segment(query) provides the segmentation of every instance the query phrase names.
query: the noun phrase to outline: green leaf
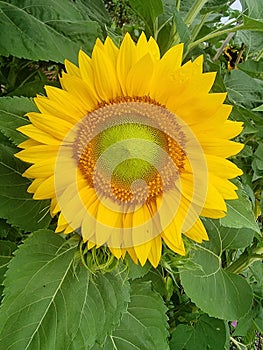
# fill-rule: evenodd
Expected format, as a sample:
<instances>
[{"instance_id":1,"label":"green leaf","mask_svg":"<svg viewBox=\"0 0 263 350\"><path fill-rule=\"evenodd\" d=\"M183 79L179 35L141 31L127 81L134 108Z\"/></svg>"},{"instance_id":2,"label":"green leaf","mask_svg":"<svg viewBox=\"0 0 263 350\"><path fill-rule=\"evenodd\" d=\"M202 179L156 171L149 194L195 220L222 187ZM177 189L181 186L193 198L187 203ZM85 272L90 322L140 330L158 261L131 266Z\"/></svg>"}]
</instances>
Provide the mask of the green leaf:
<instances>
[{"instance_id":1,"label":"green leaf","mask_svg":"<svg viewBox=\"0 0 263 350\"><path fill-rule=\"evenodd\" d=\"M246 60L246 61L239 64L238 63L238 68L253 77L260 78L260 76L263 76L263 59L256 61L250 59Z\"/></svg>"},{"instance_id":2,"label":"green leaf","mask_svg":"<svg viewBox=\"0 0 263 350\"><path fill-rule=\"evenodd\" d=\"M128 275L129 279L133 279L132 280L143 277L144 276L148 273L151 268L151 264L147 261L145 265L143 266L142 266L139 264L135 264L130 257L131 256L126 256L125 259L125 263L127 267L128 271Z\"/></svg>"},{"instance_id":3,"label":"green leaf","mask_svg":"<svg viewBox=\"0 0 263 350\"><path fill-rule=\"evenodd\" d=\"M263 104L258 107L253 109L253 111L262 112L263 112Z\"/></svg>"},{"instance_id":4,"label":"green leaf","mask_svg":"<svg viewBox=\"0 0 263 350\"><path fill-rule=\"evenodd\" d=\"M0 316L1 333L0 348L16 350L21 349L35 350L66 349L89 349L96 341L103 342L105 338L118 324L122 313L126 310L129 297L129 286L127 281L125 282L118 271L105 274L99 273L91 278L85 267L80 265L73 270L74 260L78 240L71 244L50 230L40 230L32 234L18 250L9 265L5 281L5 295L1 309Z\"/></svg>"},{"instance_id":5,"label":"green leaf","mask_svg":"<svg viewBox=\"0 0 263 350\"><path fill-rule=\"evenodd\" d=\"M257 18L262 18L263 16L262 0L241 0L242 8L243 10L247 10L250 17Z\"/></svg>"},{"instance_id":6,"label":"green leaf","mask_svg":"<svg viewBox=\"0 0 263 350\"><path fill-rule=\"evenodd\" d=\"M212 317L229 320L238 320L248 312L251 307L253 294L251 288L247 282L243 277L231 273L222 269L221 263L222 241L217 226L211 221L205 224L210 237L210 241L197 246L197 249L192 251L192 255L189 262L190 263L180 270L181 282L186 293L197 306ZM194 263L195 269L192 268Z\"/></svg>"},{"instance_id":7,"label":"green leaf","mask_svg":"<svg viewBox=\"0 0 263 350\"><path fill-rule=\"evenodd\" d=\"M37 108L31 99L23 97L2 97L0 100L0 129L2 133L13 141L16 146L27 139L25 136L15 129L21 126L29 123L28 119L24 115L28 112L37 111Z\"/></svg>"},{"instance_id":8,"label":"green leaf","mask_svg":"<svg viewBox=\"0 0 263 350\"><path fill-rule=\"evenodd\" d=\"M254 158L252 162L252 167L255 172L257 170L262 171L263 169L263 143L259 144L255 152L254 153Z\"/></svg>"},{"instance_id":9,"label":"green leaf","mask_svg":"<svg viewBox=\"0 0 263 350\"><path fill-rule=\"evenodd\" d=\"M90 20L87 14L78 10L72 1L59 0L55 1L49 0L44 3L40 1L28 0L12 1L0 1L0 46L1 54L5 56L11 55L28 59L61 62L66 58L76 63L78 51L81 47L89 53L90 53L96 39L102 36L100 27L98 23ZM84 7L83 1L81 6Z\"/></svg>"},{"instance_id":10,"label":"green leaf","mask_svg":"<svg viewBox=\"0 0 263 350\"><path fill-rule=\"evenodd\" d=\"M225 227L221 226L220 229L220 233L222 240L222 246L223 250L228 249L237 249L244 248L248 246L252 243L255 233L256 232L252 230L247 228L241 228L237 229L230 227Z\"/></svg>"},{"instance_id":11,"label":"green leaf","mask_svg":"<svg viewBox=\"0 0 263 350\"><path fill-rule=\"evenodd\" d=\"M4 240L0 240L0 285L1 285L4 279L4 275L6 271L8 263L11 260L13 251L17 248L16 244L13 242Z\"/></svg>"},{"instance_id":12,"label":"green leaf","mask_svg":"<svg viewBox=\"0 0 263 350\"><path fill-rule=\"evenodd\" d=\"M233 106L233 108L231 114L231 118L232 118L237 121L242 121L244 124L244 128L242 132L242 135L250 134L254 133L258 133L258 130L257 125L261 123L263 124L263 119L262 121L250 110L240 106Z\"/></svg>"},{"instance_id":13,"label":"green leaf","mask_svg":"<svg viewBox=\"0 0 263 350\"><path fill-rule=\"evenodd\" d=\"M230 98L231 103L241 106L249 108L254 108L258 105L262 103L263 95L263 82L260 80L251 77L246 73L239 70L232 70L231 73L226 75L224 80L225 84L228 94L229 100Z\"/></svg>"},{"instance_id":14,"label":"green leaf","mask_svg":"<svg viewBox=\"0 0 263 350\"><path fill-rule=\"evenodd\" d=\"M103 24L110 24L110 19L102 0L91 1L81 0L76 1L64 0L45 0L45 2L38 0L6 0L5 2L21 8L26 10L26 12L40 20L49 21L53 21L60 20L58 21L71 20L93 20L99 22Z\"/></svg>"},{"instance_id":15,"label":"green leaf","mask_svg":"<svg viewBox=\"0 0 263 350\"><path fill-rule=\"evenodd\" d=\"M189 42L190 38L191 35L189 30L187 26L180 15L178 11L175 11L174 15L176 26L176 30L178 33L180 38L180 42L182 42L185 44L187 44Z\"/></svg>"},{"instance_id":16,"label":"green leaf","mask_svg":"<svg viewBox=\"0 0 263 350\"><path fill-rule=\"evenodd\" d=\"M156 27L156 18L163 13L163 4L161 0L150 0L146 1L136 0L128 0L129 3L134 11L145 21L146 29L147 34L152 35L154 35Z\"/></svg>"},{"instance_id":17,"label":"green leaf","mask_svg":"<svg viewBox=\"0 0 263 350\"><path fill-rule=\"evenodd\" d=\"M110 26L111 22L110 16L106 10L103 0L90 1L82 0L78 0L80 1L75 1L75 6L81 14L90 19L99 23L104 27L106 25ZM57 3L57 1L54 2Z\"/></svg>"},{"instance_id":18,"label":"green leaf","mask_svg":"<svg viewBox=\"0 0 263 350\"><path fill-rule=\"evenodd\" d=\"M224 218L220 219L220 224L225 227L230 227L240 229L244 228L252 230L256 232L260 232L257 223L256 223L250 200L244 190L240 187L237 192L239 198L237 200L227 201L227 214Z\"/></svg>"},{"instance_id":19,"label":"green leaf","mask_svg":"<svg viewBox=\"0 0 263 350\"><path fill-rule=\"evenodd\" d=\"M261 20L257 20L253 18L243 15L242 18L243 18L243 22L245 29L253 31L263 31L263 21Z\"/></svg>"},{"instance_id":20,"label":"green leaf","mask_svg":"<svg viewBox=\"0 0 263 350\"><path fill-rule=\"evenodd\" d=\"M12 225L17 226L26 231L31 232L40 228L46 228L49 224L51 219L49 213L49 201L43 201L33 200L32 195L27 193L27 189L31 182L21 175L25 169L25 164L14 157L14 154L17 150L4 145L0 145L0 217L6 219Z\"/></svg>"},{"instance_id":21,"label":"green leaf","mask_svg":"<svg viewBox=\"0 0 263 350\"><path fill-rule=\"evenodd\" d=\"M147 281L152 283L153 289L157 292L162 296L163 296L166 294L166 290L165 283L164 279L162 275L158 269L151 268L149 272L144 276L143 275L142 281Z\"/></svg>"},{"instance_id":22,"label":"green leaf","mask_svg":"<svg viewBox=\"0 0 263 350\"><path fill-rule=\"evenodd\" d=\"M137 349L144 350L164 350L169 349L167 341L168 332L167 331L167 324L166 307L160 295L152 290L150 282L143 282L139 280L136 280L131 283L131 301L128 306L128 310L124 313L119 327L107 338L103 350L133 350Z\"/></svg>"},{"instance_id":23,"label":"green leaf","mask_svg":"<svg viewBox=\"0 0 263 350\"><path fill-rule=\"evenodd\" d=\"M240 46L242 45L242 42L245 46L245 52L250 56L253 58L260 57L263 44L263 36L261 32L261 31L240 30L236 33L236 37L235 39L236 43ZM259 77L261 72L259 70Z\"/></svg>"},{"instance_id":24,"label":"green leaf","mask_svg":"<svg viewBox=\"0 0 263 350\"><path fill-rule=\"evenodd\" d=\"M209 317L208 315L202 315L194 326L195 327L181 324L178 325L175 330L172 334L172 338L170 344L170 350L201 350L208 349L219 350L223 350L225 345L227 336L226 327L224 321Z\"/></svg>"}]
</instances>

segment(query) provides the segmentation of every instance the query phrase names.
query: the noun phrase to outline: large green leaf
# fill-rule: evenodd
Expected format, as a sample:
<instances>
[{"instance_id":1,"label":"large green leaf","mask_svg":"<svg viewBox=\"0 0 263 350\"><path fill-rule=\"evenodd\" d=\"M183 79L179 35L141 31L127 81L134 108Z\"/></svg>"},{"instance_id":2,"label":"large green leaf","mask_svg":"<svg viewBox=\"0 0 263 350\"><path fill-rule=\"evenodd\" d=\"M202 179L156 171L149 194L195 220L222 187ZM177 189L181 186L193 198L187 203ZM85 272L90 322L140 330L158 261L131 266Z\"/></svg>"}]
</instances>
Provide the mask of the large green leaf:
<instances>
[{"instance_id":1,"label":"large green leaf","mask_svg":"<svg viewBox=\"0 0 263 350\"><path fill-rule=\"evenodd\" d=\"M246 73L239 70L232 70L231 73L226 75L224 81L228 94L228 96L231 102L240 106L251 108L257 107L258 105L262 103L263 95L263 82L257 79L251 77Z\"/></svg>"},{"instance_id":2,"label":"large green leaf","mask_svg":"<svg viewBox=\"0 0 263 350\"><path fill-rule=\"evenodd\" d=\"M210 237L210 241L201 245L197 245L197 249L192 251L192 255L189 262L190 264L181 269L181 282L186 293L196 305L211 316L228 320L236 320L244 316L250 310L253 294L251 288L247 282L243 277L236 275L224 270L221 265L222 242L218 228L212 221L207 221L206 227ZM192 267L194 263L195 268Z\"/></svg>"},{"instance_id":3,"label":"large green leaf","mask_svg":"<svg viewBox=\"0 0 263 350\"><path fill-rule=\"evenodd\" d=\"M260 0L240 0L240 3L241 1L243 11L247 11L246 13L250 16L254 18L262 18L263 16L263 12L262 1Z\"/></svg>"},{"instance_id":4,"label":"large green leaf","mask_svg":"<svg viewBox=\"0 0 263 350\"><path fill-rule=\"evenodd\" d=\"M83 0L74 1L68 0L45 0L44 2L40 0L6 0L5 2L26 10L30 14L40 20L47 21L52 21L81 20L93 20L101 23L102 24L110 24L110 19L102 0L89 1Z\"/></svg>"},{"instance_id":5,"label":"large green leaf","mask_svg":"<svg viewBox=\"0 0 263 350\"><path fill-rule=\"evenodd\" d=\"M262 120L258 117L252 111L240 106L234 106L232 110L231 116L234 120L238 121L242 121L244 124L244 128L242 132L243 135L247 134L258 133L258 130L257 125L259 124L263 124L263 120Z\"/></svg>"},{"instance_id":6,"label":"large green leaf","mask_svg":"<svg viewBox=\"0 0 263 350\"><path fill-rule=\"evenodd\" d=\"M12 257L12 253L16 248L17 247L15 243L10 241L4 240L0 240L0 284L1 286L4 279L4 275L6 271L8 263L11 259Z\"/></svg>"},{"instance_id":7,"label":"large green leaf","mask_svg":"<svg viewBox=\"0 0 263 350\"><path fill-rule=\"evenodd\" d=\"M57 62L63 62L66 57L71 61L76 62L78 52L81 47L90 53L95 41L97 37L102 37L101 29L98 23L89 19L93 2L90 2L87 7L83 1L76 6L73 1L65 0L50 0L46 1L32 0L8 1L0 1L0 46L1 54L5 56L12 55L34 60L51 60ZM97 4L94 8L96 16L96 8ZM81 6L81 9L77 7Z\"/></svg>"},{"instance_id":8,"label":"large green leaf","mask_svg":"<svg viewBox=\"0 0 263 350\"><path fill-rule=\"evenodd\" d=\"M221 226L220 229L220 235L222 239L222 246L223 250L228 249L237 249L244 248L248 246L252 243L255 233L256 232L252 230L247 228L241 228L237 229L230 227L225 227Z\"/></svg>"},{"instance_id":9,"label":"large green leaf","mask_svg":"<svg viewBox=\"0 0 263 350\"><path fill-rule=\"evenodd\" d=\"M161 350L169 349L167 339L168 334L167 329L167 323L166 308L162 299L161 296L151 289L151 282L143 282L139 280L136 280L131 283L131 301L129 304L127 312L125 312L118 328L107 338L103 348L105 350ZM92 350L99 349L97 346Z\"/></svg>"},{"instance_id":10,"label":"large green leaf","mask_svg":"<svg viewBox=\"0 0 263 350\"><path fill-rule=\"evenodd\" d=\"M239 188L237 192L239 198L236 200L228 201L227 204L228 211L226 216L220 220L221 225L225 227L230 227L234 228L239 229L245 228L254 231L259 232L259 228L255 220L255 217L252 208L251 203L247 195L243 189Z\"/></svg>"},{"instance_id":11,"label":"large green leaf","mask_svg":"<svg viewBox=\"0 0 263 350\"><path fill-rule=\"evenodd\" d=\"M26 231L32 232L34 230L45 228L49 225L51 219L49 213L49 201L43 201L33 200L32 195L27 193L27 189L30 184L30 181L21 175L25 169L24 163L14 157L14 154L17 150L4 145L0 145L0 217L6 219L12 225L17 226Z\"/></svg>"},{"instance_id":12,"label":"large green leaf","mask_svg":"<svg viewBox=\"0 0 263 350\"><path fill-rule=\"evenodd\" d=\"M243 20L245 28L254 31L263 31L263 20L257 20L253 18L251 18L247 16L243 15Z\"/></svg>"},{"instance_id":13,"label":"large green leaf","mask_svg":"<svg viewBox=\"0 0 263 350\"><path fill-rule=\"evenodd\" d=\"M23 97L2 97L0 100L0 130L3 134L9 138L17 145L27 139L24 135L17 131L16 129L21 126L29 123L28 119L24 115L28 112L33 111L37 111L37 108L31 99Z\"/></svg>"},{"instance_id":14,"label":"large green leaf","mask_svg":"<svg viewBox=\"0 0 263 350\"><path fill-rule=\"evenodd\" d=\"M5 295L1 309L0 316L1 333L0 338L0 348L14 350L26 349L30 350L71 349L89 349L96 341L103 342L105 338L118 324L122 313L126 310L129 297L129 285L118 271L105 274L99 273L91 278L89 273L84 266L80 265L76 267L74 263L74 256L78 242L68 244L63 238L48 230L40 230L33 233L17 251L9 266L5 281Z\"/></svg>"},{"instance_id":15,"label":"large green leaf","mask_svg":"<svg viewBox=\"0 0 263 350\"><path fill-rule=\"evenodd\" d=\"M258 60L260 61L251 60L253 59L248 59L242 63L238 64L238 68L253 77L257 77L260 78L260 76L263 77L263 59ZM260 112L260 109L259 110ZM262 112L262 109L261 110Z\"/></svg>"},{"instance_id":16,"label":"large green leaf","mask_svg":"<svg viewBox=\"0 0 263 350\"><path fill-rule=\"evenodd\" d=\"M201 350L208 349L219 350L223 350L226 342L227 335L226 326L224 321L209 317L208 315L202 315L194 326L190 326L181 324L177 326L175 330L172 334L172 338L170 344L170 350Z\"/></svg>"},{"instance_id":17,"label":"large green leaf","mask_svg":"<svg viewBox=\"0 0 263 350\"><path fill-rule=\"evenodd\" d=\"M129 3L134 11L144 20L147 34L154 35L156 28L157 21L156 20L159 15L163 13L163 4L161 0L150 0L146 1L136 0L128 0Z\"/></svg>"}]
</instances>

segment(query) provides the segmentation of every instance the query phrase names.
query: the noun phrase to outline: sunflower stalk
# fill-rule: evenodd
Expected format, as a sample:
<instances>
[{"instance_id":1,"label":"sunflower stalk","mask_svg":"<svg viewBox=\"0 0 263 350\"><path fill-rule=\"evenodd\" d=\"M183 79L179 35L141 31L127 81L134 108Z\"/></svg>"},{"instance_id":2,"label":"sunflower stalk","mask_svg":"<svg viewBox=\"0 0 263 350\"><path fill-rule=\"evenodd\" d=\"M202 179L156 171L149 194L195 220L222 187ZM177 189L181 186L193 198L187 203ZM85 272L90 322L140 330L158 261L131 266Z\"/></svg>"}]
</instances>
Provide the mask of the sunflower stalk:
<instances>
[{"instance_id":1,"label":"sunflower stalk","mask_svg":"<svg viewBox=\"0 0 263 350\"><path fill-rule=\"evenodd\" d=\"M248 267L256 261L258 261L263 260L263 246L259 246L261 247L255 247L250 250L251 251L246 251L235 261L226 269L227 271L235 274L239 274L246 270L247 268Z\"/></svg>"}]
</instances>

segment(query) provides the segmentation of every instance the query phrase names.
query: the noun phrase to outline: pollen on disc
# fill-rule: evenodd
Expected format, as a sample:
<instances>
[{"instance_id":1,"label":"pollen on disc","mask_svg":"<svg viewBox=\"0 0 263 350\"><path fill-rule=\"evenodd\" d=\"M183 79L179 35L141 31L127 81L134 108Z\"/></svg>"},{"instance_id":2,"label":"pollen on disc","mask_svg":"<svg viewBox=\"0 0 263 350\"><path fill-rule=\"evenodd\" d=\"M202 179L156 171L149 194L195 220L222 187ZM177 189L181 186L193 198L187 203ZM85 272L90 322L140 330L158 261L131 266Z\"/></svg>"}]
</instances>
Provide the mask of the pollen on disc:
<instances>
[{"instance_id":1,"label":"pollen on disc","mask_svg":"<svg viewBox=\"0 0 263 350\"><path fill-rule=\"evenodd\" d=\"M184 137L173 116L165 107L159 105L149 98L124 97L113 100L106 104L101 104L81 122L74 144L74 156L83 175L87 181L87 185L95 188L100 195L121 203L139 204L143 201L151 201L168 189L173 187L178 176L183 169L186 156L183 149ZM170 128L178 129L178 138L174 139L167 133ZM132 185L136 182L136 186Z\"/></svg>"}]
</instances>

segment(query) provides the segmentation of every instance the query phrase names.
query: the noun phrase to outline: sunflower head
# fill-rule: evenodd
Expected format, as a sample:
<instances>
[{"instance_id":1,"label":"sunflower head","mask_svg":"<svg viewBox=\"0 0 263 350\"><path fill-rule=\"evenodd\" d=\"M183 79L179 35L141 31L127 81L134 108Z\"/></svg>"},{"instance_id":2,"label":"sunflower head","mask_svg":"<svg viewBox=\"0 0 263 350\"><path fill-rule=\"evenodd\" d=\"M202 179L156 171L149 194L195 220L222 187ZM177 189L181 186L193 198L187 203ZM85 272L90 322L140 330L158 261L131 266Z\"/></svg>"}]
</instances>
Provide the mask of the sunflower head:
<instances>
[{"instance_id":1,"label":"sunflower head","mask_svg":"<svg viewBox=\"0 0 263 350\"><path fill-rule=\"evenodd\" d=\"M113 255L121 259L127 252L135 262L145 263L147 258L154 267L160 262L163 241L173 252L184 255L185 251L183 240L184 235L198 242L209 239L199 216L219 218L226 214L225 200L237 198L235 185L228 180L242 174L227 158L241 151L242 145L229 140L242 132L241 123L227 120L232 107L224 104L225 94L209 93L215 78L215 73L202 73L203 56L182 65L183 45L174 46L161 58L157 42L151 37L148 41L143 32L136 44L127 33L118 48L108 36L104 43L97 39L91 58L80 50L78 67L65 60L66 71L60 79L62 88L46 87L47 97L38 96L34 99L40 113L27 113L31 123L18 129L30 138L19 146L24 149L16 156L32 164L23 175L34 180L27 191L34 194L34 199L51 199L51 215L58 215L57 232L69 233L73 231L79 232L89 249L103 245L108 246Z\"/></svg>"}]
</instances>

